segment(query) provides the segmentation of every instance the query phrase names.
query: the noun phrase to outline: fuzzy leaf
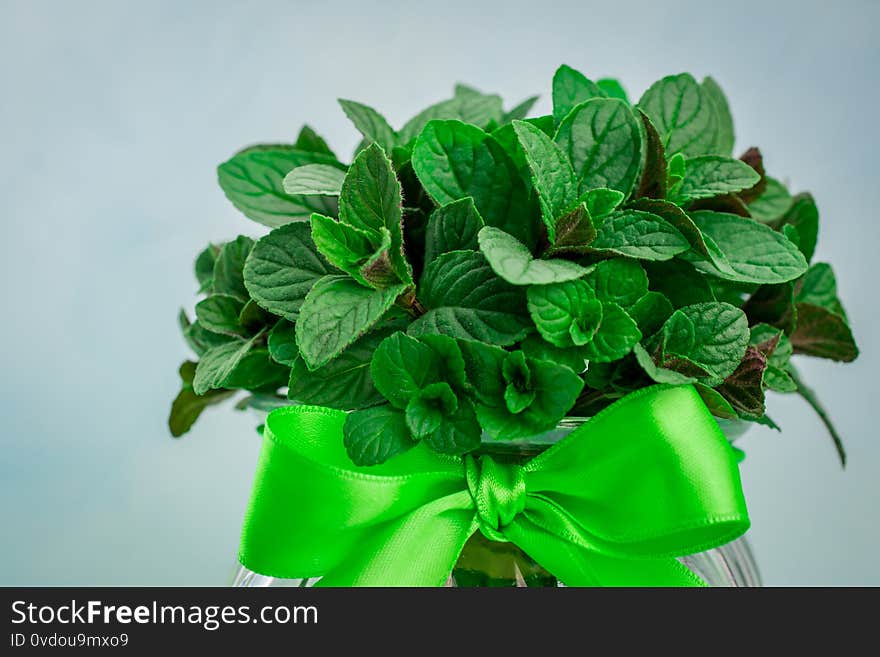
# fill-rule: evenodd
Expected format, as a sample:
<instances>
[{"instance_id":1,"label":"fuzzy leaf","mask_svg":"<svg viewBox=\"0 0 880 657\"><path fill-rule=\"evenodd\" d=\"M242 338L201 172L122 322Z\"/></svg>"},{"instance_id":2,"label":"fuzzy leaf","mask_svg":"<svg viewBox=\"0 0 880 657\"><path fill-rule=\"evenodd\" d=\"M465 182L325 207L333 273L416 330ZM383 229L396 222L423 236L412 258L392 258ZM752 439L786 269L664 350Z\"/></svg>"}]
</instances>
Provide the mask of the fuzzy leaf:
<instances>
[{"instance_id":1,"label":"fuzzy leaf","mask_svg":"<svg viewBox=\"0 0 880 657\"><path fill-rule=\"evenodd\" d=\"M376 387L392 405L404 409L416 393L431 383L437 382L439 378L439 366L436 354L431 348L412 337L400 332L396 332L383 340L376 349L371 365L372 376Z\"/></svg>"},{"instance_id":2,"label":"fuzzy leaf","mask_svg":"<svg viewBox=\"0 0 880 657\"><path fill-rule=\"evenodd\" d=\"M598 231L598 235L589 247L600 253L606 252L646 260L666 260L689 249L690 245L681 233L660 217L651 213L637 210L624 210L614 212L607 217Z\"/></svg>"},{"instance_id":3,"label":"fuzzy leaf","mask_svg":"<svg viewBox=\"0 0 880 657\"><path fill-rule=\"evenodd\" d=\"M455 201L437 209L432 213L428 221L425 237L425 261L429 262L441 254L459 250L475 250L479 248L477 234L484 225L471 197Z\"/></svg>"},{"instance_id":4,"label":"fuzzy leaf","mask_svg":"<svg viewBox=\"0 0 880 657\"><path fill-rule=\"evenodd\" d=\"M793 202L792 198L785 186L777 180L767 176L765 190L758 198L748 204L748 210L752 217L763 224L775 224L787 213Z\"/></svg>"},{"instance_id":5,"label":"fuzzy leaf","mask_svg":"<svg viewBox=\"0 0 880 657\"><path fill-rule=\"evenodd\" d=\"M716 153L718 137L718 111L715 106L715 102L703 89L690 74L685 73L665 77L651 86L644 94L637 105L648 115L661 136L666 153L670 156L680 152L689 157Z\"/></svg>"},{"instance_id":6,"label":"fuzzy leaf","mask_svg":"<svg viewBox=\"0 0 880 657\"><path fill-rule=\"evenodd\" d=\"M819 216L817 207L813 198L810 194L804 193L796 195L792 200L792 204L783 217L782 224L786 227L791 226L797 231L798 239L797 244L808 263L814 255L818 237L818 228Z\"/></svg>"},{"instance_id":7,"label":"fuzzy leaf","mask_svg":"<svg viewBox=\"0 0 880 657\"><path fill-rule=\"evenodd\" d=\"M478 234L479 247L495 273L506 281L514 285L541 285L577 279L586 274L589 270L570 261L558 259L535 259L528 248L514 237L494 227L486 226Z\"/></svg>"},{"instance_id":8,"label":"fuzzy leaf","mask_svg":"<svg viewBox=\"0 0 880 657\"><path fill-rule=\"evenodd\" d=\"M267 344L270 355L277 363L291 367L299 358L299 352L296 344L295 331L295 324L282 319L278 321L268 334Z\"/></svg>"},{"instance_id":9,"label":"fuzzy leaf","mask_svg":"<svg viewBox=\"0 0 880 657\"><path fill-rule=\"evenodd\" d=\"M406 423L404 412L389 405L383 405L350 413L346 418L343 429L344 433L344 445L349 456L355 465L365 466L383 463L393 456L412 448L415 444Z\"/></svg>"},{"instance_id":10,"label":"fuzzy leaf","mask_svg":"<svg viewBox=\"0 0 880 657\"><path fill-rule=\"evenodd\" d=\"M539 332L545 340L558 347L566 347L581 346L591 340L602 319L602 305L597 299L592 287L584 281L575 280L555 284L534 286L529 287L527 292L528 308L533 321Z\"/></svg>"},{"instance_id":11,"label":"fuzzy leaf","mask_svg":"<svg viewBox=\"0 0 880 657\"><path fill-rule=\"evenodd\" d=\"M208 390L227 387L233 372L252 348L255 338L247 340L237 340L229 342L210 348L201 356L196 369L193 381L193 390L198 395L204 395Z\"/></svg>"},{"instance_id":12,"label":"fuzzy leaf","mask_svg":"<svg viewBox=\"0 0 880 657\"><path fill-rule=\"evenodd\" d=\"M238 297L222 294L214 294L199 302L195 307L196 315L201 326L210 331L231 336L240 336L245 332L239 322L239 316L245 304Z\"/></svg>"},{"instance_id":13,"label":"fuzzy leaf","mask_svg":"<svg viewBox=\"0 0 880 657\"><path fill-rule=\"evenodd\" d=\"M678 193L680 198L687 200L693 200L713 197L732 192L736 192L751 188L760 181L760 175L750 166L744 162L731 158L712 155L691 158L687 160L685 175Z\"/></svg>"},{"instance_id":14,"label":"fuzzy leaf","mask_svg":"<svg viewBox=\"0 0 880 657\"><path fill-rule=\"evenodd\" d=\"M733 373L715 388L731 405L739 414L747 416L760 417L765 414L765 400L762 382L767 363L766 356L754 346L749 346L746 350L744 357Z\"/></svg>"},{"instance_id":15,"label":"fuzzy leaf","mask_svg":"<svg viewBox=\"0 0 880 657\"><path fill-rule=\"evenodd\" d=\"M859 351L847 322L843 317L823 307L808 303L797 303L797 325L790 338L795 353L804 354L838 361L851 362L857 358Z\"/></svg>"},{"instance_id":16,"label":"fuzzy leaf","mask_svg":"<svg viewBox=\"0 0 880 657\"><path fill-rule=\"evenodd\" d=\"M635 321L629 316L625 310L615 303L601 302L602 309L601 322L591 341L584 346L584 355L589 361L606 362L617 360L626 356L641 339L642 335Z\"/></svg>"},{"instance_id":17,"label":"fuzzy leaf","mask_svg":"<svg viewBox=\"0 0 880 657\"><path fill-rule=\"evenodd\" d=\"M283 180L283 188L286 193L292 195L317 195L338 196L340 192L345 175L344 171L334 166L323 164L309 164L294 169L287 174Z\"/></svg>"},{"instance_id":18,"label":"fuzzy leaf","mask_svg":"<svg viewBox=\"0 0 880 657\"><path fill-rule=\"evenodd\" d=\"M555 124L558 125L569 113L573 108L583 102L593 98L602 98L607 96L598 85L587 78L580 72L566 65L561 65L554 74L552 85L552 93L553 113Z\"/></svg>"},{"instance_id":19,"label":"fuzzy leaf","mask_svg":"<svg viewBox=\"0 0 880 657\"><path fill-rule=\"evenodd\" d=\"M255 244L251 238L244 236L238 236L235 240L228 242L221 248L214 265L213 275L212 292L216 294L224 294L234 296L245 302L249 297L244 280L243 271L246 260Z\"/></svg>"},{"instance_id":20,"label":"fuzzy leaf","mask_svg":"<svg viewBox=\"0 0 880 657\"><path fill-rule=\"evenodd\" d=\"M629 309L648 292L648 278L642 266L636 261L626 259L617 258L598 262L593 271L584 278L592 287L595 292L595 296L601 301L615 303L625 309Z\"/></svg>"},{"instance_id":21,"label":"fuzzy leaf","mask_svg":"<svg viewBox=\"0 0 880 657\"><path fill-rule=\"evenodd\" d=\"M717 127L715 147L719 155L728 156L733 152L735 137L733 122L728 102L725 95L716 81L710 77L705 77L701 84L703 96L708 98L714 105Z\"/></svg>"},{"instance_id":22,"label":"fuzzy leaf","mask_svg":"<svg viewBox=\"0 0 880 657\"><path fill-rule=\"evenodd\" d=\"M376 142L385 152L390 153L397 142L397 136L384 117L371 107L349 100L340 99L339 102L345 113L359 131L365 138L367 142Z\"/></svg>"}]
</instances>

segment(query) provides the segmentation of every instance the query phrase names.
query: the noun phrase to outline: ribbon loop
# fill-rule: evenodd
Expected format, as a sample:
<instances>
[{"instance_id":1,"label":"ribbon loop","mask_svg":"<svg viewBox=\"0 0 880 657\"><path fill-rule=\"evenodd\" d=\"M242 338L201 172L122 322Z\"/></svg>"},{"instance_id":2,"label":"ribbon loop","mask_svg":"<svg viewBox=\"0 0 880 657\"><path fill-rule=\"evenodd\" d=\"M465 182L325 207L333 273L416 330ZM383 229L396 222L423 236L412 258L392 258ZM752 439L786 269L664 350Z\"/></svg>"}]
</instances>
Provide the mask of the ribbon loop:
<instances>
[{"instance_id":1,"label":"ribbon loop","mask_svg":"<svg viewBox=\"0 0 880 657\"><path fill-rule=\"evenodd\" d=\"M522 468L515 464L499 463L487 455L477 458L468 455L465 459L465 476L469 491L475 503L481 531L490 540L504 542L508 540L503 533L504 528L511 523L516 516L524 510L526 502L526 487Z\"/></svg>"}]
</instances>

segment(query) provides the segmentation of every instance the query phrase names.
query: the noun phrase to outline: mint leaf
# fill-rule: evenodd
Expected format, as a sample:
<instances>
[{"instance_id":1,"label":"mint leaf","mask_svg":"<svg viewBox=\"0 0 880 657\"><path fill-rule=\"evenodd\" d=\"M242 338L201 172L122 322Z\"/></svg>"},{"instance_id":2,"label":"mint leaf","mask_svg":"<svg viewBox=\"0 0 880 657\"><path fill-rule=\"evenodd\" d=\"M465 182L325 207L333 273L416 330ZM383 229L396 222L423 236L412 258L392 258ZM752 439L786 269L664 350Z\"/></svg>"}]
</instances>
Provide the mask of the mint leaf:
<instances>
[{"instance_id":1,"label":"mint leaf","mask_svg":"<svg viewBox=\"0 0 880 657\"><path fill-rule=\"evenodd\" d=\"M239 316L245 304L238 297L222 294L214 294L199 302L195 307L196 315L201 326L210 331L231 336L240 336L245 332L239 322Z\"/></svg>"},{"instance_id":2,"label":"mint leaf","mask_svg":"<svg viewBox=\"0 0 880 657\"><path fill-rule=\"evenodd\" d=\"M251 349L255 341L256 336L246 340L236 340L211 347L201 357L196 368L192 384L195 395L203 395L210 389L222 388L227 386L234 370Z\"/></svg>"},{"instance_id":3,"label":"mint leaf","mask_svg":"<svg viewBox=\"0 0 880 657\"><path fill-rule=\"evenodd\" d=\"M312 287L301 306L297 323L296 337L300 352L309 369L316 369L329 362L373 326L394 303L397 298L408 286L401 284L380 290L369 290L348 277L338 276L325 276Z\"/></svg>"},{"instance_id":4,"label":"mint leaf","mask_svg":"<svg viewBox=\"0 0 880 657\"><path fill-rule=\"evenodd\" d=\"M667 183L668 179L667 164L663 141L650 119L640 108L636 108L634 114L640 120L644 158L640 179L634 196L638 198L667 199Z\"/></svg>"},{"instance_id":5,"label":"mint leaf","mask_svg":"<svg viewBox=\"0 0 880 657\"><path fill-rule=\"evenodd\" d=\"M639 176L642 149L639 123L627 104L617 99L596 98L576 106L560 124L554 139L569 158L579 182L581 193L599 187L615 189L629 197Z\"/></svg>"},{"instance_id":6,"label":"mint leaf","mask_svg":"<svg viewBox=\"0 0 880 657\"><path fill-rule=\"evenodd\" d=\"M633 345L633 352L638 363L649 377L654 381L658 383L677 385L683 385L695 383L697 381L694 377L686 375L676 371L662 367L656 364L647 350L640 344Z\"/></svg>"},{"instance_id":7,"label":"mint leaf","mask_svg":"<svg viewBox=\"0 0 880 657\"><path fill-rule=\"evenodd\" d=\"M478 250L477 234L484 225L471 197L460 200L452 202L437 209L429 216L425 237L425 261L429 262L441 254L458 250Z\"/></svg>"},{"instance_id":8,"label":"mint leaf","mask_svg":"<svg viewBox=\"0 0 880 657\"><path fill-rule=\"evenodd\" d=\"M214 265L212 289L213 293L224 294L237 297L244 301L248 299L248 292L243 281L243 270L245 262L254 245L254 241L250 238L245 236L238 236L236 239L225 244L221 248Z\"/></svg>"},{"instance_id":9,"label":"mint leaf","mask_svg":"<svg viewBox=\"0 0 880 657\"><path fill-rule=\"evenodd\" d=\"M617 360L626 356L641 339L642 335L635 321L629 316L625 310L615 303L601 302L602 310L601 321L591 340L584 347L584 355L589 361L606 362Z\"/></svg>"},{"instance_id":10,"label":"mint leaf","mask_svg":"<svg viewBox=\"0 0 880 657\"><path fill-rule=\"evenodd\" d=\"M744 162L730 158L712 155L691 158L687 160L685 175L678 193L680 198L687 200L692 200L715 197L726 193L735 192L751 188L761 180L760 175L750 166Z\"/></svg>"},{"instance_id":11,"label":"mint leaf","mask_svg":"<svg viewBox=\"0 0 880 657\"><path fill-rule=\"evenodd\" d=\"M346 115L368 142L374 142L389 154L397 143L397 136L384 117L371 107L349 100L339 99L339 103Z\"/></svg>"},{"instance_id":12,"label":"mint leaf","mask_svg":"<svg viewBox=\"0 0 880 657\"><path fill-rule=\"evenodd\" d=\"M584 278L590 284L595 292L595 296L601 301L615 303L627 310L632 306L648 292L648 278L642 266L636 261L616 258L597 263L592 272Z\"/></svg>"},{"instance_id":13,"label":"mint leaf","mask_svg":"<svg viewBox=\"0 0 880 657\"><path fill-rule=\"evenodd\" d=\"M311 234L318 251L334 266L347 273L367 287L372 287L371 283L365 278L363 270L366 263L385 257L388 261L388 278L396 278L390 270L390 258L387 253L391 246L391 234L383 227L380 231L368 232L323 215L313 214L311 218ZM376 287L384 287L388 281L383 279Z\"/></svg>"},{"instance_id":14,"label":"mint leaf","mask_svg":"<svg viewBox=\"0 0 880 657\"><path fill-rule=\"evenodd\" d=\"M277 363L291 367L299 358L299 352L296 344L295 331L295 325L283 319L278 321L268 334L267 344L270 355Z\"/></svg>"},{"instance_id":15,"label":"mint leaf","mask_svg":"<svg viewBox=\"0 0 880 657\"><path fill-rule=\"evenodd\" d=\"M452 120L472 124L482 129L490 128L490 124L497 124L503 111L501 100L497 95L485 95L478 93L459 94L455 97L435 104L427 108L411 119L399 130L399 139L401 144L408 144L420 134L428 123L433 120L447 121Z\"/></svg>"},{"instance_id":16,"label":"mint leaf","mask_svg":"<svg viewBox=\"0 0 880 657\"><path fill-rule=\"evenodd\" d=\"M558 126L574 107L587 100L594 98L602 98L606 95L598 85L585 77L582 73L566 65L562 65L558 68L553 77L552 90L553 116L555 122Z\"/></svg>"},{"instance_id":17,"label":"mint leaf","mask_svg":"<svg viewBox=\"0 0 880 657\"><path fill-rule=\"evenodd\" d=\"M173 437L179 437L187 433L201 414L207 407L217 404L234 395L235 391L219 390L209 390L203 395L196 395L192 388L192 383L196 368L196 363L187 360L179 368L182 381L182 388L172 404L168 421L169 428Z\"/></svg>"},{"instance_id":18,"label":"mint leaf","mask_svg":"<svg viewBox=\"0 0 880 657\"><path fill-rule=\"evenodd\" d=\"M301 130L293 147L294 149L327 155L336 160L336 156L325 140L319 135L308 125L304 125Z\"/></svg>"},{"instance_id":19,"label":"mint leaf","mask_svg":"<svg viewBox=\"0 0 880 657\"><path fill-rule=\"evenodd\" d=\"M649 291L633 305L626 309L628 313L635 321L643 336L653 335L674 312L673 304L662 294L655 291Z\"/></svg>"},{"instance_id":20,"label":"mint leaf","mask_svg":"<svg viewBox=\"0 0 880 657\"><path fill-rule=\"evenodd\" d=\"M582 352L582 348L576 347L561 348L549 343L539 336L532 334L522 341L520 348L528 358L556 363L567 367L577 374L584 371L586 364L586 359Z\"/></svg>"},{"instance_id":21,"label":"mint leaf","mask_svg":"<svg viewBox=\"0 0 880 657\"><path fill-rule=\"evenodd\" d=\"M244 355L231 371L222 384L223 387L253 390L271 389L273 392L283 385L286 385L289 374L289 369L274 362L266 348L252 348L248 353Z\"/></svg>"},{"instance_id":22,"label":"mint leaf","mask_svg":"<svg viewBox=\"0 0 880 657\"><path fill-rule=\"evenodd\" d=\"M706 241L703 235L690 217L676 204L663 200L644 198L632 202L627 205L629 209L642 211L651 213L663 219L679 231L688 242L693 250L704 256L717 267L727 272L728 268L723 255L712 240Z\"/></svg>"},{"instance_id":23,"label":"mint leaf","mask_svg":"<svg viewBox=\"0 0 880 657\"><path fill-rule=\"evenodd\" d=\"M729 156L733 150L735 138L733 121L726 96L716 81L710 77L705 77L701 84L703 95L713 104L717 127L715 147L719 154Z\"/></svg>"},{"instance_id":24,"label":"mint leaf","mask_svg":"<svg viewBox=\"0 0 880 657\"><path fill-rule=\"evenodd\" d=\"M577 279L589 271L573 262L559 259L535 259L528 248L514 237L494 227L486 226L478 233L479 248L485 256L494 272L506 281L514 285L540 285Z\"/></svg>"},{"instance_id":25,"label":"mint leaf","mask_svg":"<svg viewBox=\"0 0 880 657\"><path fill-rule=\"evenodd\" d=\"M211 293L213 284L213 272L217 256L221 250L210 243L196 258L194 269L196 278L199 284L199 292Z\"/></svg>"},{"instance_id":26,"label":"mint leaf","mask_svg":"<svg viewBox=\"0 0 880 657\"><path fill-rule=\"evenodd\" d=\"M798 239L797 244L808 263L814 255L817 242L819 217L817 208L812 196L806 192L795 196L790 207L786 212L782 220L783 227L791 226L797 231Z\"/></svg>"},{"instance_id":27,"label":"mint leaf","mask_svg":"<svg viewBox=\"0 0 880 657\"><path fill-rule=\"evenodd\" d=\"M402 332L396 332L383 340L376 349L371 366L372 377L376 387L391 404L399 408L404 409L417 392L431 383L437 382L439 377L439 366L435 352L428 346Z\"/></svg>"},{"instance_id":28,"label":"mint leaf","mask_svg":"<svg viewBox=\"0 0 880 657\"><path fill-rule=\"evenodd\" d=\"M781 283L797 278L807 270L807 264L799 249L783 236L760 223L732 214L704 210L690 213L691 218L706 238L711 239L723 255L728 270L722 270L706 261L698 260L693 263L697 269L726 280L757 283Z\"/></svg>"},{"instance_id":29,"label":"mint leaf","mask_svg":"<svg viewBox=\"0 0 880 657\"><path fill-rule=\"evenodd\" d=\"M294 223L275 229L256 243L244 266L243 283L251 298L267 311L295 322L308 292L319 279L336 271L318 252L312 239L308 223Z\"/></svg>"},{"instance_id":30,"label":"mint leaf","mask_svg":"<svg viewBox=\"0 0 880 657\"><path fill-rule=\"evenodd\" d=\"M750 147L738 159L750 166L759 176L759 181L751 187L740 192L736 196L739 200L745 203L751 203L763 194L767 187L767 179L763 161L763 156L760 150L755 147ZM746 206L746 212L741 216L751 216Z\"/></svg>"},{"instance_id":31,"label":"mint leaf","mask_svg":"<svg viewBox=\"0 0 880 657\"><path fill-rule=\"evenodd\" d=\"M518 121L512 124L525 154L527 162L532 174L532 182L540 200L542 211L542 217L547 228L548 236L551 243L556 242L556 220L571 210L578 198L578 182L568 158L551 139L538 128L524 122Z\"/></svg>"},{"instance_id":32,"label":"mint leaf","mask_svg":"<svg viewBox=\"0 0 880 657\"><path fill-rule=\"evenodd\" d=\"M623 210L614 212L607 217L598 231L597 237L590 246L592 250L602 253L609 253L647 260L666 260L689 249L690 245L681 233L657 215L639 210Z\"/></svg>"},{"instance_id":33,"label":"mint leaf","mask_svg":"<svg viewBox=\"0 0 880 657\"><path fill-rule=\"evenodd\" d=\"M625 102L629 103L627 94L623 86L618 80L609 78L603 78L596 81L596 84L606 97L619 99Z\"/></svg>"},{"instance_id":34,"label":"mint leaf","mask_svg":"<svg viewBox=\"0 0 880 657\"><path fill-rule=\"evenodd\" d=\"M201 355L210 348L231 341L231 337L206 330L197 320L191 323L184 310L180 309L178 321L182 333L187 343L190 347L197 355Z\"/></svg>"},{"instance_id":35,"label":"mint leaf","mask_svg":"<svg viewBox=\"0 0 880 657\"><path fill-rule=\"evenodd\" d=\"M714 97L707 93L688 72L677 75L667 76L652 85L644 94L637 105L646 113L662 138L665 151L669 155L680 153L690 157L719 152L716 146L718 140L718 120Z\"/></svg>"},{"instance_id":36,"label":"mint leaf","mask_svg":"<svg viewBox=\"0 0 880 657\"><path fill-rule=\"evenodd\" d=\"M748 346L745 355L733 373L715 388L731 405L738 414L748 417L762 417L765 412L765 404L764 389L762 384L767 362L766 356L754 346Z\"/></svg>"},{"instance_id":37,"label":"mint leaf","mask_svg":"<svg viewBox=\"0 0 880 657\"><path fill-rule=\"evenodd\" d=\"M750 345L755 346L767 357L767 364L763 374L763 384L765 388L784 393L797 391L797 387L794 381L788 373L789 360L793 352L792 344L786 335L778 328L765 324L757 324L751 328ZM767 345L773 345L772 349L767 350Z\"/></svg>"},{"instance_id":38,"label":"mint leaf","mask_svg":"<svg viewBox=\"0 0 880 657\"><path fill-rule=\"evenodd\" d=\"M402 219L402 206L401 188L390 161L380 147L374 144L360 151L349 169L342 186L339 201L339 213L341 222L372 235L380 235L384 228L389 233L391 242L388 251L391 269L400 281L408 284L412 283L412 271L403 254Z\"/></svg>"},{"instance_id":39,"label":"mint leaf","mask_svg":"<svg viewBox=\"0 0 880 657\"><path fill-rule=\"evenodd\" d=\"M530 329L523 292L497 277L484 257L479 253L467 251L455 251L439 256L428 264L420 281L418 299L429 310L410 325L408 331L409 335L442 334L458 338L482 340L501 345L511 345L526 336Z\"/></svg>"},{"instance_id":40,"label":"mint leaf","mask_svg":"<svg viewBox=\"0 0 880 657\"><path fill-rule=\"evenodd\" d=\"M352 410L376 405L385 401L374 385L370 370L371 360L378 345L388 332L374 331L363 336L326 364L314 370L309 370L302 358L296 358L293 363L289 382L288 397L298 403L325 406L342 410ZM270 334L270 352L272 347Z\"/></svg>"},{"instance_id":41,"label":"mint leaf","mask_svg":"<svg viewBox=\"0 0 880 657\"><path fill-rule=\"evenodd\" d=\"M303 196L286 194L283 187L283 179L294 168L308 164L323 164L342 167L333 157L325 154L300 150L281 145L253 147L240 152L218 167L218 181L227 197L241 212L254 221L273 228L308 216L313 212L336 214L336 199L324 196Z\"/></svg>"},{"instance_id":42,"label":"mint leaf","mask_svg":"<svg viewBox=\"0 0 880 657\"><path fill-rule=\"evenodd\" d=\"M810 266L803 278L799 280L794 289L794 298L797 303L806 303L820 306L846 319L846 314L838 297L836 279L830 265L826 263L817 263Z\"/></svg>"},{"instance_id":43,"label":"mint leaf","mask_svg":"<svg viewBox=\"0 0 880 657\"><path fill-rule=\"evenodd\" d=\"M550 285L530 286L527 291L527 300L529 312L536 327L543 338L557 347L581 346L592 340L593 336L602 320L602 305L597 299L592 287L583 280L575 280Z\"/></svg>"},{"instance_id":44,"label":"mint leaf","mask_svg":"<svg viewBox=\"0 0 880 657\"><path fill-rule=\"evenodd\" d=\"M282 183L284 191L290 195L317 195L338 196L346 173L337 167L325 164L310 164L295 168L285 176Z\"/></svg>"},{"instance_id":45,"label":"mint leaf","mask_svg":"<svg viewBox=\"0 0 880 657\"><path fill-rule=\"evenodd\" d=\"M616 209L624 201L624 194L617 190L605 188L595 188L587 191L583 198L590 217L596 220L600 220Z\"/></svg>"},{"instance_id":46,"label":"mint leaf","mask_svg":"<svg viewBox=\"0 0 880 657\"><path fill-rule=\"evenodd\" d=\"M738 415L734 409L726 399L718 392L714 389L699 382L693 385L714 417L725 419L738 419Z\"/></svg>"},{"instance_id":47,"label":"mint leaf","mask_svg":"<svg viewBox=\"0 0 880 657\"><path fill-rule=\"evenodd\" d=\"M794 285L790 282L784 284L772 285L762 285L753 293L749 297L742 306L751 324L765 323L783 330L789 335L794 329L797 315L794 300Z\"/></svg>"},{"instance_id":48,"label":"mint leaf","mask_svg":"<svg viewBox=\"0 0 880 657\"><path fill-rule=\"evenodd\" d=\"M539 100L539 96L531 96L515 106L512 109L505 113L502 119L502 123L510 123L516 120L524 120L534 105Z\"/></svg>"},{"instance_id":49,"label":"mint leaf","mask_svg":"<svg viewBox=\"0 0 880 657\"><path fill-rule=\"evenodd\" d=\"M415 445L406 423L404 412L389 405L385 405L352 412L347 416L343 427L345 448L353 463L360 466L375 465L386 461L393 456L409 449Z\"/></svg>"},{"instance_id":50,"label":"mint leaf","mask_svg":"<svg viewBox=\"0 0 880 657\"><path fill-rule=\"evenodd\" d=\"M471 196L485 224L505 230L528 245L535 244L538 231L532 219L527 190L516 167L504 150L491 136L474 126L457 121L432 121L424 128L413 148L412 162L416 175L432 199L440 206Z\"/></svg>"},{"instance_id":51,"label":"mint leaf","mask_svg":"<svg viewBox=\"0 0 880 657\"><path fill-rule=\"evenodd\" d=\"M432 433L438 430L445 418L454 414L459 408L458 399L449 385L444 382L439 382L428 385L421 389L415 391L406 405L405 410L407 424L414 438L418 440L428 437Z\"/></svg>"},{"instance_id":52,"label":"mint leaf","mask_svg":"<svg viewBox=\"0 0 880 657\"><path fill-rule=\"evenodd\" d=\"M650 289L663 294L676 309L698 303L716 301L715 296L706 277L687 263L676 259L658 263L644 263L648 275Z\"/></svg>"},{"instance_id":53,"label":"mint leaf","mask_svg":"<svg viewBox=\"0 0 880 657\"><path fill-rule=\"evenodd\" d=\"M238 318L238 322L246 336L255 333L265 328L271 327L278 320L275 316L261 308L255 301L251 299L244 305L239 314Z\"/></svg>"},{"instance_id":54,"label":"mint leaf","mask_svg":"<svg viewBox=\"0 0 880 657\"><path fill-rule=\"evenodd\" d=\"M849 326L844 318L826 308L808 303L797 303L797 325L790 338L795 353L804 354L838 361L851 362L858 356L859 352Z\"/></svg>"},{"instance_id":55,"label":"mint leaf","mask_svg":"<svg viewBox=\"0 0 880 657\"><path fill-rule=\"evenodd\" d=\"M458 412L448 417L443 417L437 429L424 438L431 448L438 452L447 454L458 455L466 453L479 447L481 443L481 432L478 421L471 404L468 400L462 400Z\"/></svg>"},{"instance_id":56,"label":"mint leaf","mask_svg":"<svg viewBox=\"0 0 880 657\"><path fill-rule=\"evenodd\" d=\"M748 204L748 211L754 219L766 224L775 224L783 217L792 205L792 198L785 186L776 179L766 176L766 189L758 198Z\"/></svg>"},{"instance_id":57,"label":"mint leaf","mask_svg":"<svg viewBox=\"0 0 880 657\"><path fill-rule=\"evenodd\" d=\"M579 203L573 210L560 217L555 223L552 246L548 249L548 253L554 255L567 253L572 254L588 254L590 249L589 245L594 241L597 234L593 219L590 214L585 203Z\"/></svg>"},{"instance_id":58,"label":"mint leaf","mask_svg":"<svg viewBox=\"0 0 880 657\"><path fill-rule=\"evenodd\" d=\"M665 338L663 348L665 356L679 356L689 360L706 371L711 377L711 382L719 383L731 375L743 359L750 337L747 318L741 310L729 304L721 302L711 302L691 305L677 310L664 325ZM692 336L681 331L682 322L693 327Z\"/></svg>"}]
</instances>

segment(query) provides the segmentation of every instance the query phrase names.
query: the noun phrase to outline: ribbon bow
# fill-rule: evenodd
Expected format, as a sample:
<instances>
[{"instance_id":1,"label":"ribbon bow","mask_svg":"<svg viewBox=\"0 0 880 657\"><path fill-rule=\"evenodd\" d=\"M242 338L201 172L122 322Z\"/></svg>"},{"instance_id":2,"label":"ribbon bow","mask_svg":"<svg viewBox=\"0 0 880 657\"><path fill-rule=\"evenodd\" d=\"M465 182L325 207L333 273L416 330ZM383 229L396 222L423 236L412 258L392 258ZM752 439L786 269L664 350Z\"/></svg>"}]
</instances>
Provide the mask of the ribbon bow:
<instances>
[{"instance_id":1,"label":"ribbon bow","mask_svg":"<svg viewBox=\"0 0 880 657\"><path fill-rule=\"evenodd\" d=\"M343 448L342 431L346 413L320 407L298 406L277 409L268 416L254 487L245 519L240 552L240 563L257 573L284 578L320 577L320 586L439 586L447 579L467 539L478 530L491 540L512 542L568 586L647 586L702 585L702 581L675 558L721 545L746 532L749 522L733 451L694 387L660 385L637 391L611 405L555 445L523 465L499 463L487 456L441 456L422 444L375 467L354 466Z\"/></svg>"}]
</instances>

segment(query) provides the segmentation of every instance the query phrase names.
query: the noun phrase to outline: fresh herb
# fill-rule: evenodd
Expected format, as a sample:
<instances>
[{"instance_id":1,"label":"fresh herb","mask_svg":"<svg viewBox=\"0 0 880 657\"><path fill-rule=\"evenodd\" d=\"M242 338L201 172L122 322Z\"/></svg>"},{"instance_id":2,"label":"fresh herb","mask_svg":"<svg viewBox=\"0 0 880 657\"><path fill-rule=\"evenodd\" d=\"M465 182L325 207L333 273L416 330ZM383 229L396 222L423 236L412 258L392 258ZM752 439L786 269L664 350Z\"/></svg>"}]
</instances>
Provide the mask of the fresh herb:
<instances>
[{"instance_id":1,"label":"fresh herb","mask_svg":"<svg viewBox=\"0 0 880 657\"><path fill-rule=\"evenodd\" d=\"M342 99L341 108L364 138L349 164L339 159L312 127L305 126L293 144L258 145L243 150L218 167L220 185L230 201L248 217L272 230L256 241L246 236L202 250L194 271L200 295L192 322L182 310L179 325L199 360L181 365L182 390L172 405L170 428L175 437L187 432L202 411L244 389L252 393L239 406L284 399L346 410L345 447L355 464L378 464L423 442L438 453L461 454L477 449L484 438L514 440L546 432L567 416L590 415L632 391L656 383L694 385L713 415L775 426L765 413L767 391L802 394L828 427L843 461L842 443L826 412L791 364L796 354L849 362L859 355L830 264L812 262L818 238L818 209L810 194L791 195L780 181L767 175L758 148L733 157L734 129L727 100L714 79L698 81L688 74L669 76L652 85L634 106L615 79L593 80L565 65L552 78L552 115L528 118L535 96L505 111L500 97L458 84L452 97L431 106L396 130L376 108Z\"/></svg>"}]
</instances>

